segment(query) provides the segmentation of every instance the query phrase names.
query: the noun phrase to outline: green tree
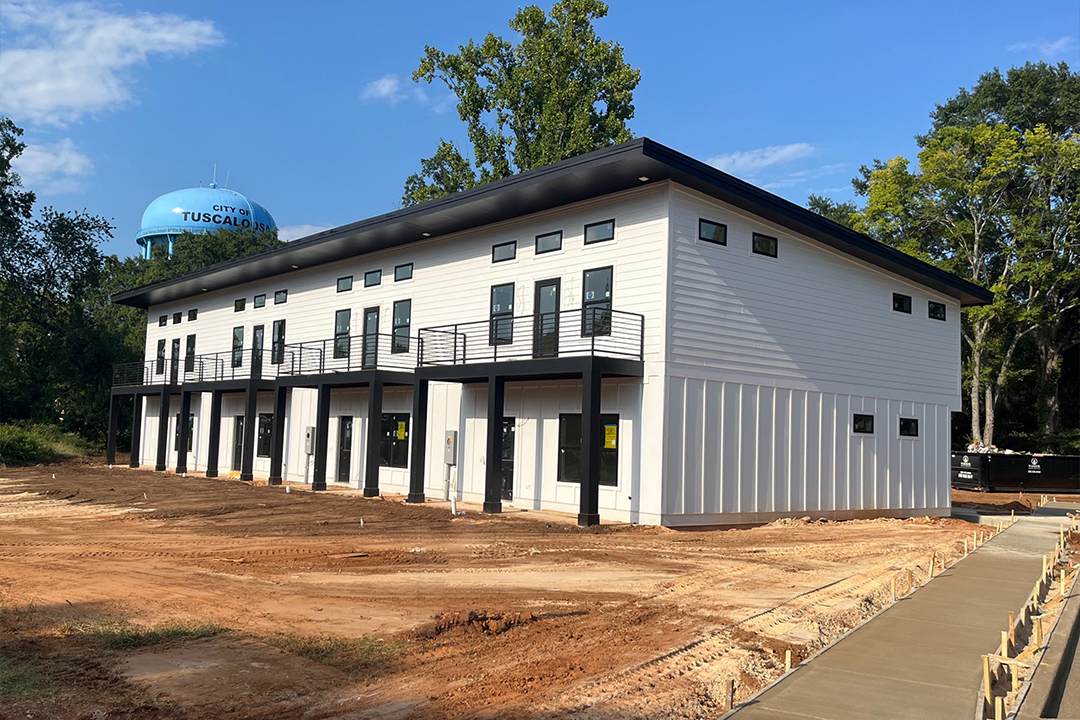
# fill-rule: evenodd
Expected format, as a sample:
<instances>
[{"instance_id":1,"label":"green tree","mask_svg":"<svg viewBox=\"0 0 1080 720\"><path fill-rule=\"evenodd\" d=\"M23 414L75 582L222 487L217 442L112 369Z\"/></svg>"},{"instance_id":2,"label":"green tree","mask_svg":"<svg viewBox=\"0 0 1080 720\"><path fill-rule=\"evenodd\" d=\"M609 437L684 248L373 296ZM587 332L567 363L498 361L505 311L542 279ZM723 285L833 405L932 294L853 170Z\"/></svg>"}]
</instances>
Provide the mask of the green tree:
<instances>
[{"instance_id":1,"label":"green tree","mask_svg":"<svg viewBox=\"0 0 1080 720\"><path fill-rule=\"evenodd\" d=\"M859 210L856 204L850 201L838 202L826 197L814 194L809 194L806 207L810 210L837 223L850 228L856 223Z\"/></svg>"},{"instance_id":2,"label":"green tree","mask_svg":"<svg viewBox=\"0 0 1080 720\"><path fill-rule=\"evenodd\" d=\"M402 204L412 205L631 139L627 121L634 116L633 92L640 80L640 72L625 62L621 45L598 38L592 22L607 15L608 6L599 0L561 0L546 14L537 6L521 7L508 26L521 37L517 45L491 32L480 45L471 40L452 54L427 46L413 81L441 81L456 95L458 115L465 124L472 152L471 162L451 143L442 140L435 155L421 162L421 172L407 178Z\"/></svg>"}]
</instances>

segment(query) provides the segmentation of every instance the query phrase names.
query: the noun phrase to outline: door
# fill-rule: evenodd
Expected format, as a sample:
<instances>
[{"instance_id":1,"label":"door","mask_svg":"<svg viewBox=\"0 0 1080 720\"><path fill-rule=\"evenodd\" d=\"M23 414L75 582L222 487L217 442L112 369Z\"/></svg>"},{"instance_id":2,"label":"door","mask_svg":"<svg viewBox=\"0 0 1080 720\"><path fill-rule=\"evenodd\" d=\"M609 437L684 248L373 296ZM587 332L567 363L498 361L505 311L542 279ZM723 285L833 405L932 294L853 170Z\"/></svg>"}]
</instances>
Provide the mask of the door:
<instances>
[{"instance_id":1,"label":"door","mask_svg":"<svg viewBox=\"0 0 1080 720\"><path fill-rule=\"evenodd\" d=\"M264 336L264 325L258 325L253 327L252 338L252 377L255 378L261 377Z\"/></svg>"},{"instance_id":2,"label":"door","mask_svg":"<svg viewBox=\"0 0 1080 720\"><path fill-rule=\"evenodd\" d=\"M237 472L241 471L241 464L243 453L244 427L244 415L236 415L234 419L233 453L232 462L232 470Z\"/></svg>"},{"instance_id":3,"label":"door","mask_svg":"<svg viewBox=\"0 0 1080 720\"><path fill-rule=\"evenodd\" d=\"M378 351L379 307L364 309L363 325L362 369L372 369L376 367L378 362Z\"/></svg>"},{"instance_id":4,"label":"door","mask_svg":"<svg viewBox=\"0 0 1080 720\"><path fill-rule=\"evenodd\" d=\"M501 461L501 496L503 500L509 501L513 499L515 434L516 424L516 419L512 417L503 417Z\"/></svg>"},{"instance_id":5,"label":"door","mask_svg":"<svg viewBox=\"0 0 1080 720\"><path fill-rule=\"evenodd\" d=\"M350 478L351 458L351 451L353 435L353 416L341 416L339 420L338 451L337 478L337 482L342 483L348 483Z\"/></svg>"},{"instance_id":6,"label":"door","mask_svg":"<svg viewBox=\"0 0 1080 720\"><path fill-rule=\"evenodd\" d=\"M172 340L171 347L171 364L170 375L172 384L176 384L178 381L178 375L180 356L181 342L179 338Z\"/></svg>"},{"instance_id":7,"label":"door","mask_svg":"<svg viewBox=\"0 0 1080 720\"><path fill-rule=\"evenodd\" d=\"M534 336L533 351L534 357L553 357L558 355L560 292L560 279L556 278L537 282L535 292Z\"/></svg>"}]
</instances>

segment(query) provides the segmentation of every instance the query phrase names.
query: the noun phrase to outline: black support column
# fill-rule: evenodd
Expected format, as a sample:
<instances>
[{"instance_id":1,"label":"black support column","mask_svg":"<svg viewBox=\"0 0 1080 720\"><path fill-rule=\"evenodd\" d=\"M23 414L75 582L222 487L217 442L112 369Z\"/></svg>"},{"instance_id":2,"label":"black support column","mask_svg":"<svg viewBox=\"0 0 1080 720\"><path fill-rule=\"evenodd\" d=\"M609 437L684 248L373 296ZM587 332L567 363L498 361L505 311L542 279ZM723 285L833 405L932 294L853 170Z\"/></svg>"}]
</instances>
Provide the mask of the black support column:
<instances>
[{"instance_id":1,"label":"black support column","mask_svg":"<svg viewBox=\"0 0 1080 720\"><path fill-rule=\"evenodd\" d=\"M167 460L168 434L170 407L171 398L170 391L167 387L162 392L160 397L158 430L157 443L157 453L155 470L160 472L166 470Z\"/></svg>"},{"instance_id":2,"label":"black support column","mask_svg":"<svg viewBox=\"0 0 1080 720\"><path fill-rule=\"evenodd\" d=\"M501 493L502 475L501 471L502 457L502 433L505 392L505 376L490 376L488 383L488 393L485 488L484 513L501 513Z\"/></svg>"},{"instance_id":3,"label":"black support column","mask_svg":"<svg viewBox=\"0 0 1080 720\"><path fill-rule=\"evenodd\" d=\"M115 463L116 453L119 407L120 397L114 394L110 396L109 417L107 435L106 458L107 463L111 468Z\"/></svg>"},{"instance_id":4,"label":"black support column","mask_svg":"<svg viewBox=\"0 0 1080 720\"><path fill-rule=\"evenodd\" d=\"M253 383L247 386L245 398L244 431L240 480L248 482L253 481L253 467L255 448L258 391Z\"/></svg>"},{"instance_id":5,"label":"black support column","mask_svg":"<svg viewBox=\"0 0 1080 720\"><path fill-rule=\"evenodd\" d=\"M363 497L378 497L380 493L379 488L381 427L383 392L383 382L379 379L373 379L369 385L368 416L367 424L364 481Z\"/></svg>"},{"instance_id":6,"label":"black support column","mask_svg":"<svg viewBox=\"0 0 1080 720\"><path fill-rule=\"evenodd\" d=\"M131 452L129 460L129 467L136 468L140 467L141 446L142 412L143 399L142 395L136 393L133 397L133 406L131 442Z\"/></svg>"},{"instance_id":7,"label":"black support column","mask_svg":"<svg viewBox=\"0 0 1080 720\"><path fill-rule=\"evenodd\" d=\"M271 447L270 469L268 485L281 485L283 480L283 454L285 427L286 402L288 389L280 386L275 389L275 397L272 428Z\"/></svg>"},{"instance_id":8,"label":"black support column","mask_svg":"<svg viewBox=\"0 0 1080 720\"><path fill-rule=\"evenodd\" d=\"M187 470L188 453L187 448L189 440L189 423L188 418L190 414L191 402L191 391L181 391L181 398L180 417L177 430L178 436L178 440L176 474L185 474Z\"/></svg>"},{"instance_id":9,"label":"black support column","mask_svg":"<svg viewBox=\"0 0 1080 720\"><path fill-rule=\"evenodd\" d=\"M212 395L209 421L210 423L207 455L206 478L218 478L218 470L221 424L221 416L223 393L219 390L213 390Z\"/></svg>"},{"instance_id":10,"label":"black support column","mask_svg":"<svg viewBox=\"0 0 1080 720\"><path fill-rule=\"evenodd\" d=\"M600 413L601 395L601 375L594 361L589 361L589 367L582 375L582 426L580 498L578 526L590 526L599 524L600 520L598 507L599 497L600 463L599 457L602 434Z\"/></svg>"},{"instance_id":11,"label":"black support column","mask_svg":"<svg viewBox=\"0 0 1080 720\"><path fill-rule=\"evenodd\" d=\"M418 378L414 380L413 397L413 410L411 422L410 484L406 502L415 503L423 503L425 499L425 470L426 466L428 401L429 381L425 378Z\"/></svg>"},{"instance_id":12,"label":"black support column","mask_svg":"<svg viewBox=\"0 0 1080 720\"><path fill-rule=\"evenodd\" d=\"M326 480L329 430L330 398L331 387L327 385L319 385L317 400L316 437L313 476L311 490L322 491L326 490Z\"/></svg>"}]
</instances>

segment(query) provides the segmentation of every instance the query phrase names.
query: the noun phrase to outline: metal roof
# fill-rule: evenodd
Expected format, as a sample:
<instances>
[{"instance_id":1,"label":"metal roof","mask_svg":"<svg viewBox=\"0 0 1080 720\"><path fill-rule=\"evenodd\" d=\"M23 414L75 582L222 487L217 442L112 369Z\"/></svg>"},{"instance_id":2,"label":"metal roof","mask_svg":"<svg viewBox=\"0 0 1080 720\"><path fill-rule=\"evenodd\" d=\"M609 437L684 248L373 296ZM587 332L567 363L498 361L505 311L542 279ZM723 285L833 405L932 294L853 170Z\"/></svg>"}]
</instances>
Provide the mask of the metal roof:
<instances>
[{"instance_id":1,"label":"metal roof","mask_svg":"<svg viewBox=\"0 0 1080 720\"><path fill-rule=\"evenodd\" d=\"M740 208L969 305L987 304L994 298L992 292L827 219L822 216L644 137L463 191L456 194L315 234L275 249L209 267L179 277L116 294L111 299L115 303L142 308L240 284L454 233L668 179Z\"/></svg>"}]
</instances>

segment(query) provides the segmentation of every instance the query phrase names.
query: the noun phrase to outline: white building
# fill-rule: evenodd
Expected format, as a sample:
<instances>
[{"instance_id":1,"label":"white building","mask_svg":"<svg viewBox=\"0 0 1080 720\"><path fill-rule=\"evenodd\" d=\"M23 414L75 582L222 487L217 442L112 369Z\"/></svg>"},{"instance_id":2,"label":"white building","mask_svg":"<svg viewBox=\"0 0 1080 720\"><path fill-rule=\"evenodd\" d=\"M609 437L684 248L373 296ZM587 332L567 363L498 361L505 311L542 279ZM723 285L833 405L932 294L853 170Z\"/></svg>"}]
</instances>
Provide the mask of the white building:
<instances>
[{"instance_id":1,"label":"white building","mask_svg":"<svg viewBox=\"0 0 1080 720\"><path fill-rule=\"evenodd\" d=\"M118 402L135 397L132 465L269 478L269 482L349 483L367 494L406 493L410 502L444 496L449 458L455 495L497 513L503 506L576 512L582 525L610 519L675 526L762 522L787 514L834 518L948 514L950 413L960 409L960 307L990 301L991 293L648 139L638 139L448 197L318 234L267 252L117 295L114 302L148 309L145 362L116 368L109 447L114 454ZM448 430L458 433L453 454L444 449Z\"/></svg>"}]
</instances>

